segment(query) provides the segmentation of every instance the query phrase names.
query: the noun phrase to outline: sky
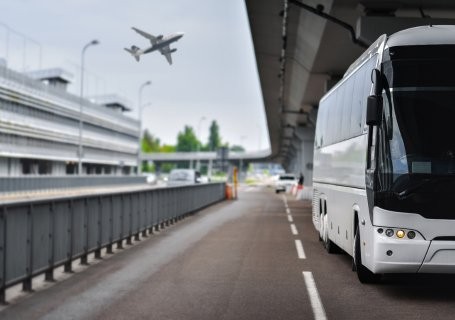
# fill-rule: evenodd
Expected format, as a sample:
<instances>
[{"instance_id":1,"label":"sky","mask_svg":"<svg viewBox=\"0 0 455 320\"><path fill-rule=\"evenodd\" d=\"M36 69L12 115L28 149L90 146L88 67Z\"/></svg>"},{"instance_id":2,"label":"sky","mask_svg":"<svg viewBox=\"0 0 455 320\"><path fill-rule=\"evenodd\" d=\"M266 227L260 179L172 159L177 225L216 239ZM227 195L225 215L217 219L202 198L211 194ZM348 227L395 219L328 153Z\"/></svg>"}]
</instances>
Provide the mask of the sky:
<instances>
[{"instance_id":1,"label":"sky","mask_svg":"<svg viewBox=\"0 0 455 320\"><path fill-rule=\"evenodd\" d=\"M68 91L79 93L81 51L84 45L94 39L99 40L100 44L87 49L85 57L84 96L116 93L129 100L134 109L129 115L138 118L137 108L139 87L146 81L151 81L152 85L144 87L142 101L145 106L142 118L144 127L166 144L175 144L177 133L190 124L203 142L207 141L210 122L215 119L218 123L223 142L243 145L248 150L269 149L269 141L262 97L244 0L168 0L164 1L150 0L5 0L0 3L0 57L8 59L8 66L19 71L30 71L42 68L61 67L74 75L73 82ZM157 52L142 56L139 63L122 48L134 45L146 48L150 43L131 29L133 26L155 35L185 32L184 37L170 47L178 49L173 55L173 65L169 66L164 56Z\"/></svg>"}]
</instances>

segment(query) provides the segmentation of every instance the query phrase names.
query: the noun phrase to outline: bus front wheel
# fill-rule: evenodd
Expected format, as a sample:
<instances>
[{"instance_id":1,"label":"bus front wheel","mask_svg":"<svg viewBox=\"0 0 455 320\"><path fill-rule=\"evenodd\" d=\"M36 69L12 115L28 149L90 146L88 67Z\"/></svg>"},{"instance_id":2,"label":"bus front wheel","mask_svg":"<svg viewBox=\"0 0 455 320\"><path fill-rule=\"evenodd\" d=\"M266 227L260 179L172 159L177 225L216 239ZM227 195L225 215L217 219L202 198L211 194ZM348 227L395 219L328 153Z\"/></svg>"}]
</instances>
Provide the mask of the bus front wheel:
<instances>
[{"instance_id":1,"label":"bus front wheel","mask_svg":"<svg viewBox=\"0 0 455 320\"><path fill-rule=\"evenodd\" d=\"M353 268L356 272L359 280L362 283L375 283L379 282L381 278L381 274L374 274L362 264L361 255L361 241L360 237L359 226L357 226L354 241L353 256L354 264Z\"/></svg>"}]
</instances>

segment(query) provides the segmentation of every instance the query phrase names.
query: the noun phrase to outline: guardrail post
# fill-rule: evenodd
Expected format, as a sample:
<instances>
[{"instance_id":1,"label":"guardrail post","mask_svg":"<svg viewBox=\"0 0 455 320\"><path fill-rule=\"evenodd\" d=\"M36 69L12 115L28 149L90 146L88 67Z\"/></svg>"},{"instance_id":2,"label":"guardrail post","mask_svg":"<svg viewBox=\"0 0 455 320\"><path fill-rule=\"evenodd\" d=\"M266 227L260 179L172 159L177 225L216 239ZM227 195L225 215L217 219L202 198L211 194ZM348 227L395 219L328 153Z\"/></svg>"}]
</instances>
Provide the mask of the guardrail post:
<instances>
[{"instance_id":1,"label":"guardrail post","mask_svg":"<svg viewBox=\"0 0 455 320\"><path fill-rule=\"evenodd\" d=\"M109 220L109 234L110 232L109 239L109 243L106 247L106 253L109 254L113 254L113 250L112 246L113 240L113 196L110 196L109 198L110 204L109 213L110 211Z\"/></svg>"},{"instance_id":2,"label":"guardrail post","mask_svg":"<svg viewBox=\"0 0 455 320\"><path fill-rule=\"evenodd\" d=\"M133 228L133 223L132 225L133 219L132 220L133 213L137 215L136 223L137 221L137 229L134 235L134 240L136 241L140 241L140 231L141 227L140 222L141 221L140 216L140 196L139 194L135 195L131 194L130 195L131 204L130 202L131 212L131 217L130 230L134 229ZM138 202L136 206L134 204L134 202ZM137 210L133 211L135 207L137 207Z\"/></svg>"},{"instance_id":3,"label":"guardrail post","mask_svg":"<svg viewBox=\"0 0 455 320\"><path fill-rule=\"evenodd\" d=\"M155 224L154 219L155 221L154 215L155 217L155 212L153 200L153 192L151 191L147 191L146 196L147 201L145 206L146 212L150 217L150 221L149 234L153 234L153 229Z\"/></svg>"},{"instance_id":4,"label":"guardrail post","mask_svg":"<svg viewBox=\"0 0 455 320\"><path fill-rule=\"evenodd\" d=\"M123 249L123 239L124 221L124 199L122 194L121 197L120 195L122 201L121 208L122 208L120 216L120 224L121 234L120 238L117 242L117 249Z\"/></svg>"},{"instance_id":5,"label":"guardrail post","mask_svg":"<svg viewBox=\"0 0 455 320\"><path fill-rule=\"evenodd\" d=\"M32 292L32 282L33 260L33 243L32 245L33 237L33 214L32 216L33 209L33 205L29 205L27 212L27 225L26 246L27 250L26 273L26 277L22 283L22 290L28 292Z\"/></svg>"},{"instance_id":6,"label":"guardrail post","mask_svg":"<svg viewBox=\"0 0 455 320\"><path fill-rule=\"evenodd\" d=\"M54 263L55 239L54 235L55 233L55 204L56 203L52 202L50 208L49 230L49 235L48 233L49 241L49 257L48 262L49 266L48 270L45 271L45 281L52 282L54 282Z\"/></svg>"},{"instance_id":7,"label":"guardrail post","mask_svg":"<svg viewBox=\"0 0 455 320\"><path fill-rule=\"evenodd\" d=\"M95 256L95 259L102 259L101 255L102 237L102 224L103 206L103 202L101 197L98 197L98 211L97 228L98 232L97 233L98 237L97 238L97 248L94 252Z\"/></svg>"},{"instance_id":8,"label":"guardrail post","mask_svg":"<svg viewBox=\"0 0 455 320\"><path fill-rule=\"evenodd\" d=\"M88 201L86 197L83 204L83 208L84 212L82 213L84 217L83 228L83 230L85 234L84 238L85 242L83 249L84 253L81 257L80 264L83 265L89 265L88 260L88 250L89 240L88 221Z\"/></svg>"},{"instance_id":9,"label":"guardrail post","mask_svg":"<svg viewBox=\"0 0 455 320\"><path fill-rule=\"evenodd\" d=\"M128 236L126 238L126 244L128 245L132 245L132 209L131 205L132 199L131 195L128 195L130 201L130 205L127 212L128 212L129 224L128 232ZM125 198L123 194L122 197L122 201L123 215L125 211L127 209L125 203Z\"/></svg>"},{"instance_id":10,"label":"guardrail post","mask_svg":"<svg viewBox=\"0 0 455 320\"><path fill-rule=\"evenodd\" d=\"M7 248L6 244L7 234L6 236L7 226L7 210L4 206L0 214L0 228L1 232L0 243L0 263L1 267L0 280L0 304L6 305L6 268L7 267L6 262L7 262L6 249Z\"/></svg>"},{"instance_id":11,"label":"guardrail post","mask_svg":"<svg viewBox=\"0 0 455 320\"><path fill-rule=\"evenodd\" d=\"M73 244L73 218L74 212L73 214L74 208L73 201L69 200L68 204L70 217L69 218L69 225L67 231L69 241L69 245L67 253L67 260L64 264L64 272L67 273L72 273L72 264Z\"/></svg>"}]
</instances>

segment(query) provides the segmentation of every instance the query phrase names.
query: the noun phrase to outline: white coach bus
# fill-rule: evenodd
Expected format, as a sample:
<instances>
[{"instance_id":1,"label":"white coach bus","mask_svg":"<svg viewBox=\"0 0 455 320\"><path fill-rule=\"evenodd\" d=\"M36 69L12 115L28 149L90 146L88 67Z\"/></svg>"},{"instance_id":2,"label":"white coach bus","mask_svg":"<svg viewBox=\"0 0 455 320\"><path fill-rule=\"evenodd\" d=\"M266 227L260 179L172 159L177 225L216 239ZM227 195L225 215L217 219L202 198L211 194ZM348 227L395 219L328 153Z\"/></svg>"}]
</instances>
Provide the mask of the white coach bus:
<instances>
[{"instance_id":1,"label":"white coach bus","mask_svg":"<svg viewBox=\"0 0 455 320\"><path fill-rule=\"evenodd\" d=\"M403 30L388 37L384 34L348 69L342 80L320 100L315 136L314 169L313 221L327 251L334 252L340 248L353 257L353 267L361 282L376 282L384 273L455 273L455 26L426 26Z\"/></svg>"}]
</instances>

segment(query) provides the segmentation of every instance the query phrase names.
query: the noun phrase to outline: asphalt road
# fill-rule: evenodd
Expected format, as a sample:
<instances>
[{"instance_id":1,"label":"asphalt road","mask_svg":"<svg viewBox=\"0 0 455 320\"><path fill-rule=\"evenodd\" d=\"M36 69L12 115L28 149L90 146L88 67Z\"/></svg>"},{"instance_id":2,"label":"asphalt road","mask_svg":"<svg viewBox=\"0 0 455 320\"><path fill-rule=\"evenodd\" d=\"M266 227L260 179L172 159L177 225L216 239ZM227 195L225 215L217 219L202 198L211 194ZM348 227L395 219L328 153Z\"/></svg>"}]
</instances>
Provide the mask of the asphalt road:
<instances>
[{"instance_id":1,"label":"asphalt road","mask_svg":"<svg viewBox=\"0 0 455 320\"><path fill-rule=\"evenodd\" d=\"M451 276L387 276L382 284L362 285L351 270L350 258L345 254L330 255L324 251L311 222L311 208L309 203L292 200L290 196L275 195L272 189L247 187L240 190L240 200L223 202L186 219L135 245L83 270L50 287L20 298L0 312L0 319L379 319L455 319L455 278Z\"/></svg>"}]
</instances>

